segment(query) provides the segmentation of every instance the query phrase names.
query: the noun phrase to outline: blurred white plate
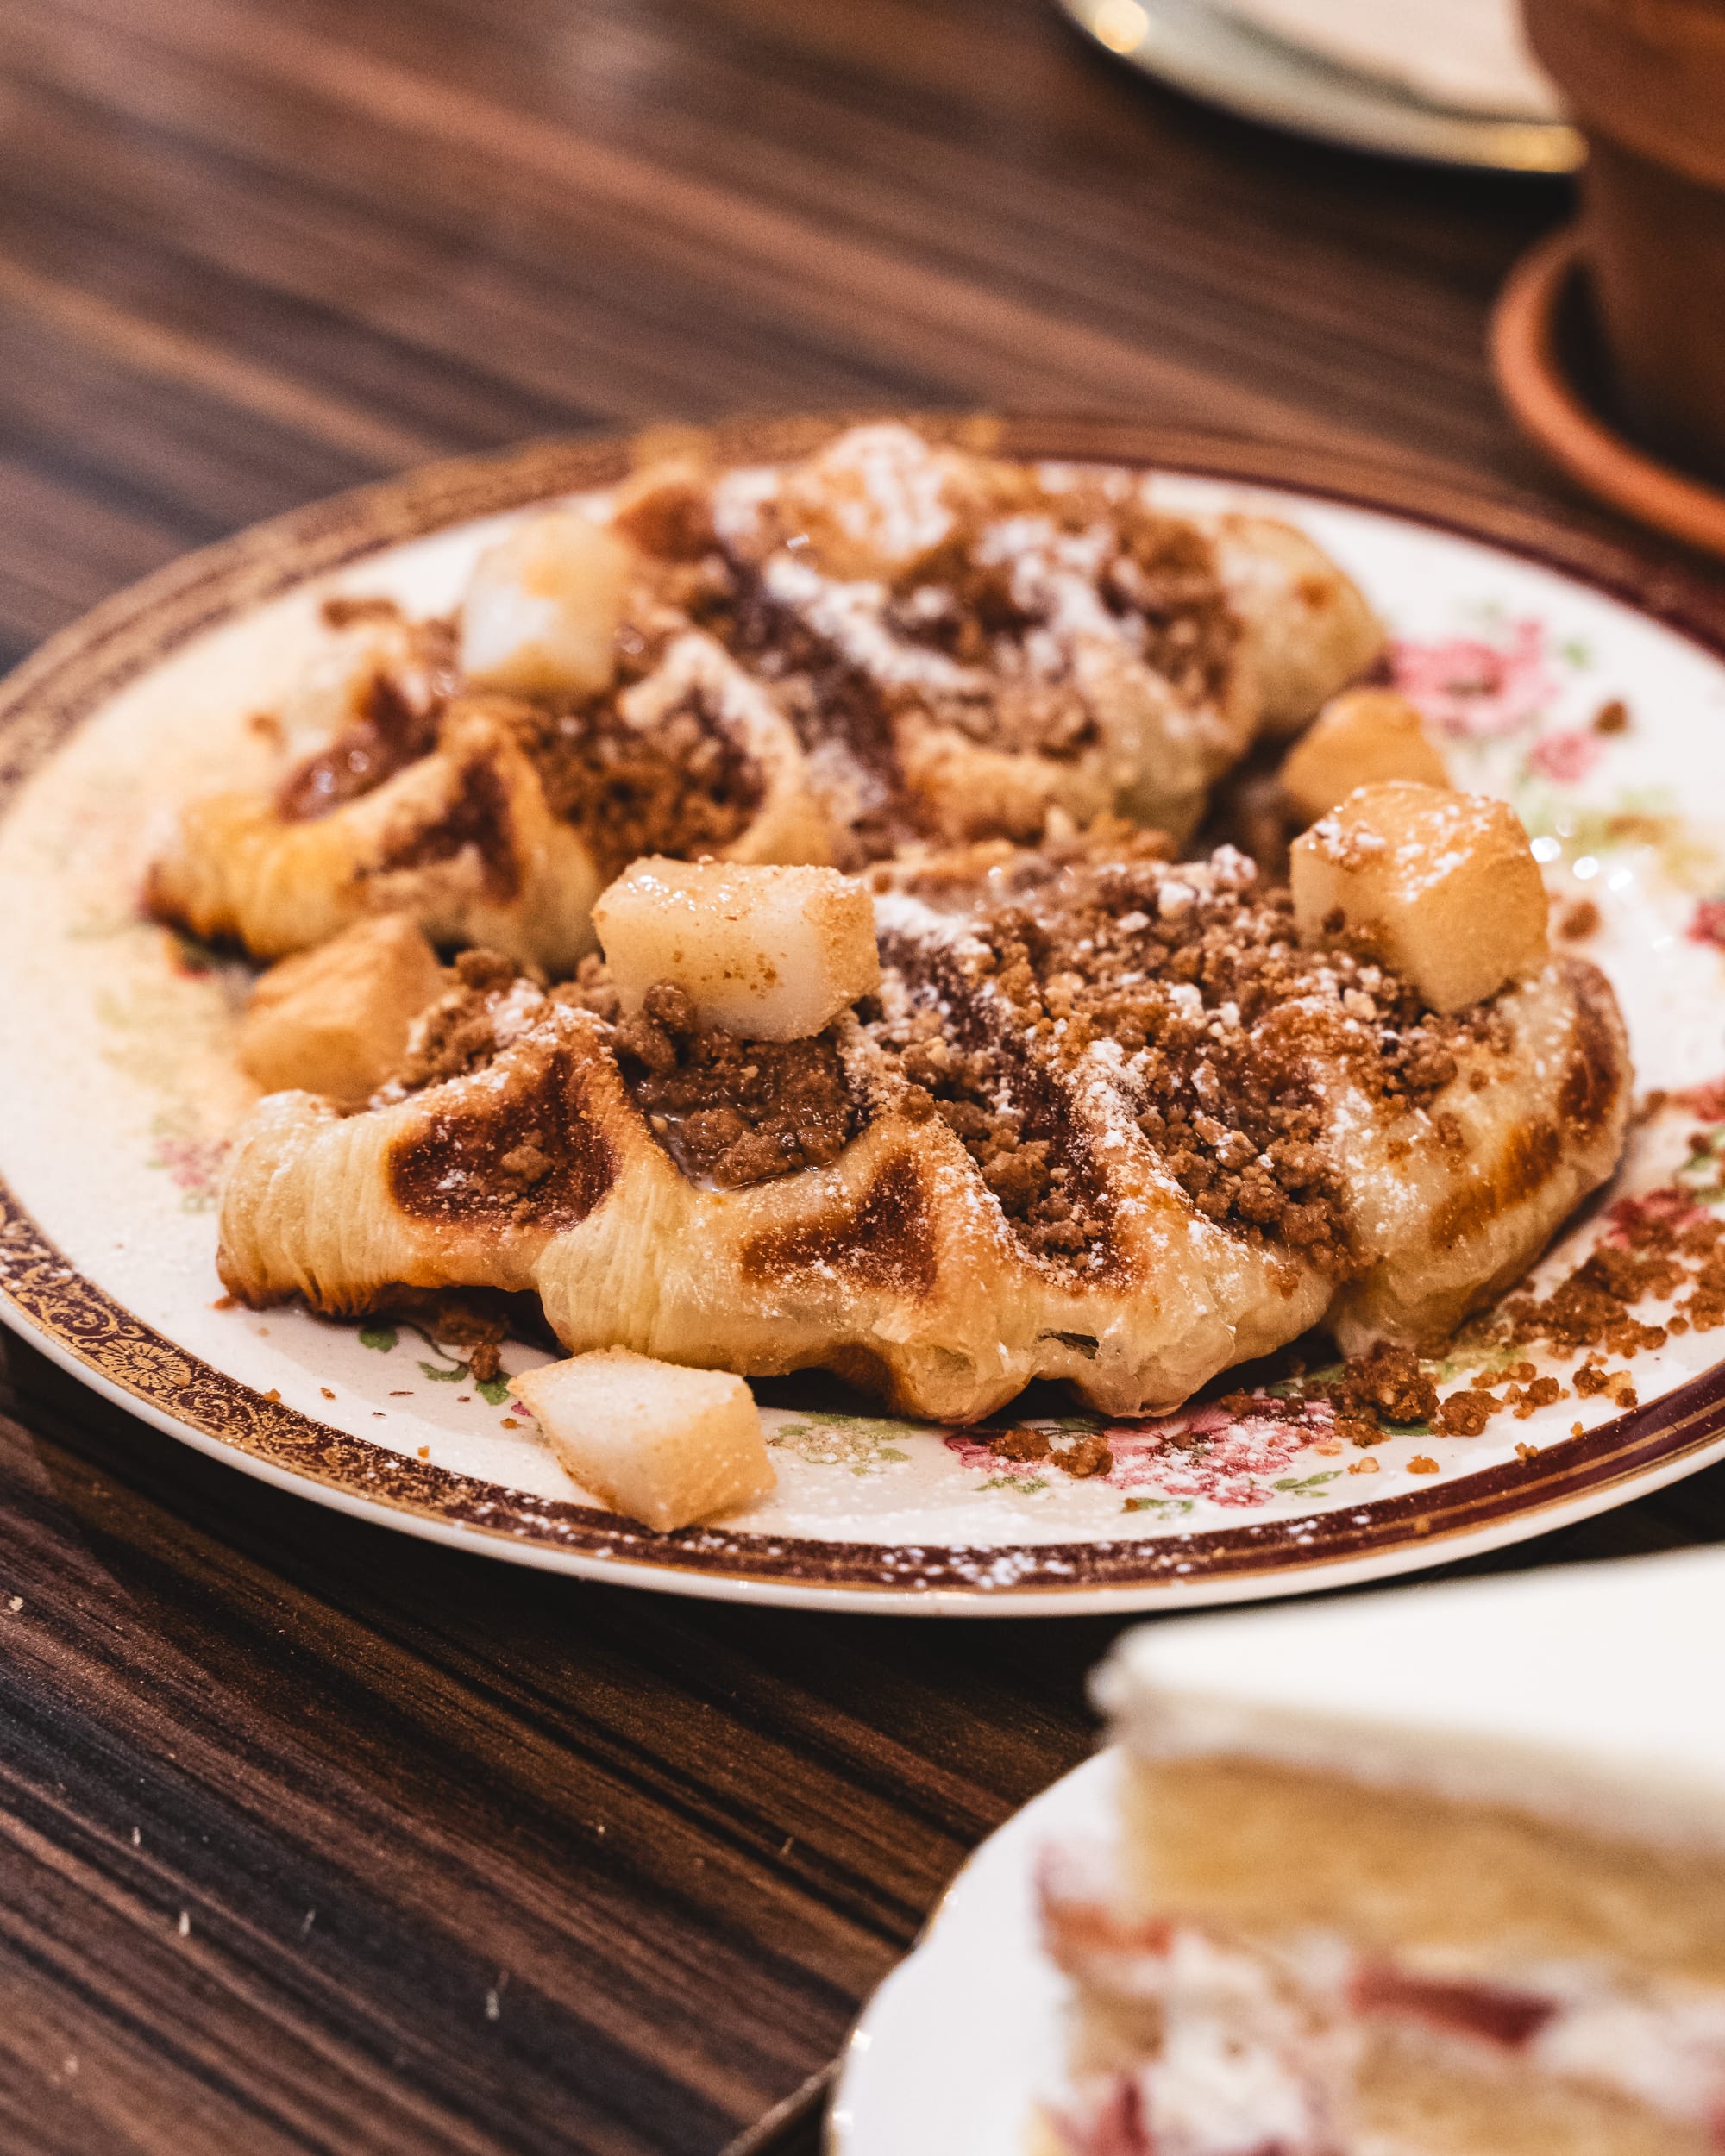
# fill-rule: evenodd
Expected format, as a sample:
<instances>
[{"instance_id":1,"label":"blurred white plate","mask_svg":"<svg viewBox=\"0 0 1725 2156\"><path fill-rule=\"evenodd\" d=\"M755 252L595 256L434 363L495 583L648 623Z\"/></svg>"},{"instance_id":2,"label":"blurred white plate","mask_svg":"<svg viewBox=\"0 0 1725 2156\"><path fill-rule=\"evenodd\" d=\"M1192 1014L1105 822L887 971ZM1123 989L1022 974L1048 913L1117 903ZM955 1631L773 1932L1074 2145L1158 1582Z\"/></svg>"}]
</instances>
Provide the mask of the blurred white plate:
<instances>
[{"instance_id":1,"label":"blurred white plate","mask_svg":"<svg viewBox=\"0 0 1725 2156\"><path fill-rule=\"evenodd\" d=\"M1027 2156L1032 2106L1060 2084L1064 1980L1040 1949L1035 1882L1040 1854L1051 1844L1102 1838L1111 1833L1119 1756L1110 1750L1089 1760L1027 1804L976 1851L951 1885L917 1946L880 1986L852 2033L831 2105L827 2156Z\"/></svg>"},{"instance_id":2,"label":"blurred white plate","mask_svg":"<svg viewBox=\"0 0 1725 2156\"><path fill-rule=\"evenodd\" d=\"M1325 59L1257 28L1205 0L1059 0L1078 28L1128 63L1177 90L1253 120L1352 148L1456 166L1563 174L1578 169L1585 154L1579 133L1561 119L1490 116L1431 103L1389 82Z\"/></svg>"}]
</instances>

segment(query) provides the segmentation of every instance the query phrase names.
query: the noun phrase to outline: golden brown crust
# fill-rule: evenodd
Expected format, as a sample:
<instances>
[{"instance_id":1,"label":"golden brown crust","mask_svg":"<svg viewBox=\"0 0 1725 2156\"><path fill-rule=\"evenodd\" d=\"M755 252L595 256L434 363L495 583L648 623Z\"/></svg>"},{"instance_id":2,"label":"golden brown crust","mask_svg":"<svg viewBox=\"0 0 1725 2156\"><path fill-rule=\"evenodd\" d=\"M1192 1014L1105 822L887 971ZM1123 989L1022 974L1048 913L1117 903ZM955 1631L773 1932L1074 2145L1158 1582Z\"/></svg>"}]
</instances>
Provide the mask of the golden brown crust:
<instances>
[{"instance_id":1,"label":"golden brown crust","mask_svg":"<svg viewBox=\"0 0 1725 2156\"><path fill-rule=\"evenodd\" d=\"M1301 535L1263 519L1195 521L1159 512L1138 473L1104 467L1020 467L932 447L906 427L856 429L804 462L763 473L711 473L683 463L640 475L616 498L616 526L634 548L612 688L576 699L531 679L531 696L479 693L459 675L451 624L407 624L386 607L338 604L329 626L354 646L352 671L327 689L324 725L290 727L297 755L274 789L197 801L148 881L147 902L159 917L269 958L317 943L378 910L406 910L441 943L481 942L563 973L592 945L587 917L599 888L643 853L858 867L912 843L1039 838L1052 812L1082 823L1112 811L1186 835L1214 780L1239 756L1267 716L1302 719L1372 657L1381 634L1348 580Z\"/></svg>"},{"instance_id":2,"label":"golden brown crust","mask_svg":"<svg viewBox=\"0 0 1725 2156\"><path fill-rule=\"evenodd\" d=\"M406 912L440 944L484 944L555 973L570 972L593 944L592 907L602 887L637 849L654 845L745 861L824 861L825 829L807 793L800 749L775 705L707 639L685 634L662 646L651 667L608 697L568 706L490 694L452 697L436 712L434 747L392 768L375 758L348 795L317 816L288 816L268 793L216 795L187 806L175 847L153 866L146 899L152 911L205 938L231 938L266 958L313 946L377 912Z\"/></svg>"},{"instance_id":3,"label":"golden brown crust","mask_svg":"<svg viewBox=\"0 0 1725 2156\"><path fill-rule=\"evenodd\" d=\"M1173 1407L1218 1370L1283 1344L1327 1314L1348 1347L1426 1339L1524 1268L1574 1202L1615 1166L1627 1111L1629 1068L1609 991L1581 961L1565 960L1469 1017L1438 1023L1377 968L1299 953L1285 933L1286 899L1258 889L1235 860L1200 865L994 857L964 906L958 875L903 871L881 995L835 1030L851 1136L822 1158L724 1188L654 1128L651 1081L677 1034L654 1016L662 1044L621 1037L600 975L549 998L522 979L484 987L491 1044L463 1073L417 1091L398 1085L345 1121L302 1095L267 1101L237 1148L223 1210L223 1277L252 1302L299 1293L323 1309L361 1310L398 1283L536 1289L553 1327L573 1352L605 1345L757 1376L820 1363L872 1386L906 1410L961 1420L990 1413L1034 1376L1063 1378L1106 1413ZM940 1050L983 1056L1006 1122L982 1144L941 1067ZM1298 1123L1300 1190L1271 1204L1276 1164L1249 1116L1274 1109L1280 1086ZM1521 1134L1551 1125L1584 1078L1589 1119L1531 1155ZM1260 1203L1236 1151L1248 1133L1268 1165ZM1239 1096L1197 1103L1221 1054ZM1088 984L1072 971L1081 924L1096 956ZM915 1022L919 1007L946 1013L934 1031ZM1034 1152L1027 1180L999 1171ZM909 887L942 893L943 912Z\"/></svg>"}]
</instances>

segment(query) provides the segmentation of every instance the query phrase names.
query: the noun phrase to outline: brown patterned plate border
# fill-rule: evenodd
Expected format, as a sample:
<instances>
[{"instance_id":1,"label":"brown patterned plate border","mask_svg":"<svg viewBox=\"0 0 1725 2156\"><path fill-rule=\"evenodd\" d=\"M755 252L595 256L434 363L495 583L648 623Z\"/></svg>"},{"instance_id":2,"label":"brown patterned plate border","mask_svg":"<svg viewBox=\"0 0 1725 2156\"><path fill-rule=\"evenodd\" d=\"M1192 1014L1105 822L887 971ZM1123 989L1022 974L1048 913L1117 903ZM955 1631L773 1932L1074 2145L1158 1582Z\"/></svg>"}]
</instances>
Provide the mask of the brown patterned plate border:
<instances>
[{"instance_id":1,"label":"brown patterned plate border","mask_svg":"<svg viewBox=\"0 0 1725 2156\"><path fill-rule=\"evenodd\" d=\"M407 1531L541 1565L669 1591L862 1609L976 1614L1070 1614L1264 1595L1383 1576L1522 1539L1603 1509L1725 1457L1725 1363L1651 1405L1520 1461L1355 1507L1182 1536L986 1547L892 1545L693 1529L660 1537L600 1510L524 1494L386 1451L269 1400L148 1327L72 1266L0 1181L0 1315L71 1372L166 1431L276 1484ZM388 547L558 492L612 484L668 440L659 432L630 439L548 443L427 468L297 511L187 557L107 602L44 646L0 687L0 816L27 778L106 699L190 639L301 583ZM1622 600L1725 658L1725 599L1682 570L1654 571L1626 549L1431 478L1396 474L1320 451L1282 448L1111 419L915 415L927 434L1013 455L1103 459L1311 493L1450 531L1538 561ZM700 438L724 461L796 455L861 414L836 414L721 426Z\"/></svg>"}]
</instances>

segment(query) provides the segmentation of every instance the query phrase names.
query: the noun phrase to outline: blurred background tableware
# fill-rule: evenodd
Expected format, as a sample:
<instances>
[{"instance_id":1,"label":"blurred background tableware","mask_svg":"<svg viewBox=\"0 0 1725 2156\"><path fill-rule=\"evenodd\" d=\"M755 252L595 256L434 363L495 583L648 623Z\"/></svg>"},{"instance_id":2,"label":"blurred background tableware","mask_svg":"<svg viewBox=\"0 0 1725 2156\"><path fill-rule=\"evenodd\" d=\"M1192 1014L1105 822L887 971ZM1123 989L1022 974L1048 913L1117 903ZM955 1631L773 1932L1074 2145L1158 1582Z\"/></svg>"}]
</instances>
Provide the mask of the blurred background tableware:
<instances>
[{"instance_id":1,"label":"blurred background tableware","mask_svg":"<svg viewBox=\"0 0 1725 2156\"><path fill-rule=\"evenodd\" d=\"M1105 48L1161 82L1242 116L1350 147L1457 166L1549 174L1570 172L1579 164L1583 149L1553 89L1527 51L1512 0L1060 0L1073 22Z\"/></svg>"},{"instance_id":2,"label":"blurred background tableware","mask_svg":"<svg viewBox=\"0 0 1725 2156\"><path fill-rule=\"evenodd\" d=\"M1693 547L1725 557L1725 492L1644 450L1613 417L1615 399L1585 268L1585 242L1578 226L1553 234L1524 257L1506 283L1491 324L1491 354L1499 384L1513 415L1556 464L1588 491L1627 514Z\"/></svg>"},{"instance_id":3,"label":"blurred background tableware","mask_svg":"<svg viewBox=\"0 0 1725 2156\"><path fill-rule=\"evenodd\" d=\"M1589 141L1582 188L1585 267L1617 403L1633 432L1658 455L1709 479L1725 481L1725 8L1716 0L1527 0L1527 28L1537 55L1561 87Z\"/></svg>"}]
</instances>

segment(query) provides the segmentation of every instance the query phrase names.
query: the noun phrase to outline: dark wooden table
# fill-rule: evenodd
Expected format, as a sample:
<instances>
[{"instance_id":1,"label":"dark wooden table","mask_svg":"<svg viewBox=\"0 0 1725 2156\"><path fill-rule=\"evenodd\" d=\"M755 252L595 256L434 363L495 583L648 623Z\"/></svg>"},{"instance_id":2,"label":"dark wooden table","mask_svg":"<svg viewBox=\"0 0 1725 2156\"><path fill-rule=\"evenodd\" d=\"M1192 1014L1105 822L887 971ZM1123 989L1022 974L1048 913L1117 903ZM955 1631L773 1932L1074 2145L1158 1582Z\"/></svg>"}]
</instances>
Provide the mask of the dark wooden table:
<instances>
[{"instance_id":1,"label":"dark wooden table","mask_svg":"<svg viewBox=\"0 0 1725 2156\"><path fill-rule=\"evenodd\" d=\"M1257 132L1139 85L1082 48L1041 0L0 0L0 651L9 661L108 592L187 548L323 492L426 459L536 435L755 411L894 402L1120 411L1386 458L1571 524L1609 529L1554 484L1503 419L1481 355L1487 303L1515 254L1567 209L1562 190L1365 163ZM1082 1682L1113 1628L1092 1620L961 1625L764 1614L576 1585L414 1543L261 1489L110 1410L9 1338L0 1347L0 2147L10 2156L486 2156L503 2151L706 2156L825 2060L969 1846L1092 1743ZM1725 1532L1725 1477L1714 1473L1511 1557L1516 1564L1652 1548Z\"/></svg>"}]
</instances>

